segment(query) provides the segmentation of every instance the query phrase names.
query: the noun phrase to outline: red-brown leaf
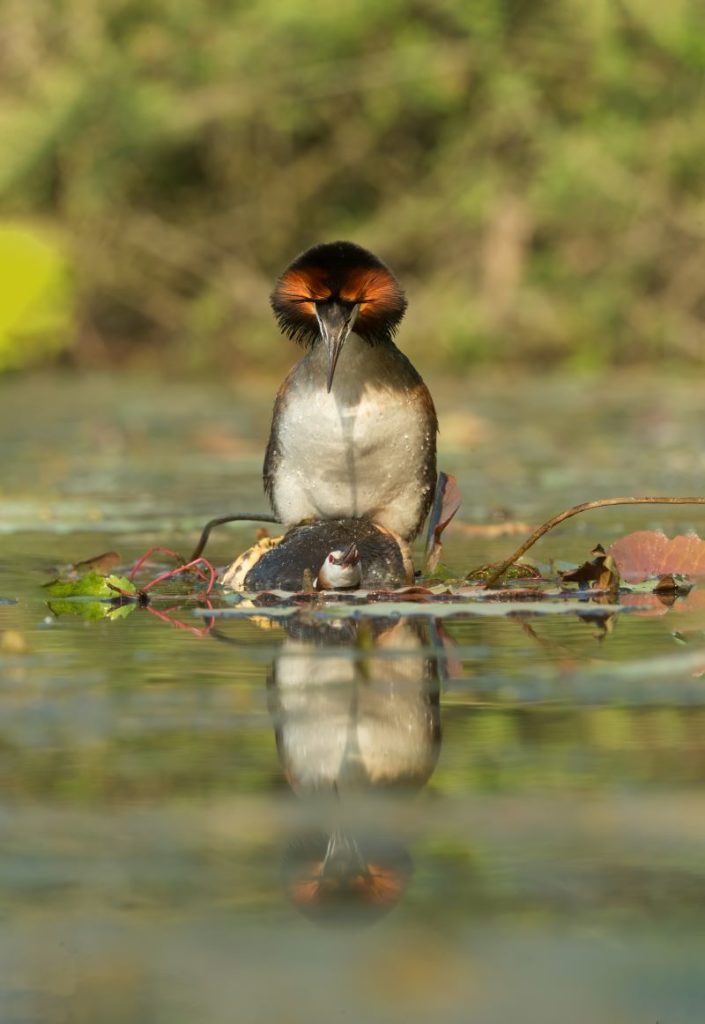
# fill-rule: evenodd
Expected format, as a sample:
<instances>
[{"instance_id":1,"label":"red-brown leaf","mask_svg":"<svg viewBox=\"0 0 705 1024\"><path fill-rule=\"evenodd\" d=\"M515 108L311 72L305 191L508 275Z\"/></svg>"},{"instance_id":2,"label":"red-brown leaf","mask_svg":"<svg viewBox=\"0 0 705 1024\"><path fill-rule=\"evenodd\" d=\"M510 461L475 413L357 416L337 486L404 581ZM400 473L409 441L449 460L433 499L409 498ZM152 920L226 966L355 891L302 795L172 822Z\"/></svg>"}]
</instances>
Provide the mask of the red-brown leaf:
<instances>
[{"instance_id":1,"label":"red-brown leaf","mask_svg":"<svg viewBox=\"0 0 705 1024\"><path fill-rule=\"evenodd\" d=\"M429 520L428 535L426 555L426 572L431 573L435 570L439 562L442 545L441 535L459 509L462 500L456 478L452 475L439 472L435 497Z\"/></svg>"},{"instance_id":2,"label":"red-brown leaf","mask_svg":"<svg viewBox=\"0 0 705 1024\"><path fill-rule=\"evenodd\" d=\"M679 535L670 540L660 531L637 531L619 539L610 546L609 551L617 564L622 578L630 582L635 582L655 576L670 574L682 574L691 577L705 577L705 542L694 533Z\"/></svg>"}]
</instances>

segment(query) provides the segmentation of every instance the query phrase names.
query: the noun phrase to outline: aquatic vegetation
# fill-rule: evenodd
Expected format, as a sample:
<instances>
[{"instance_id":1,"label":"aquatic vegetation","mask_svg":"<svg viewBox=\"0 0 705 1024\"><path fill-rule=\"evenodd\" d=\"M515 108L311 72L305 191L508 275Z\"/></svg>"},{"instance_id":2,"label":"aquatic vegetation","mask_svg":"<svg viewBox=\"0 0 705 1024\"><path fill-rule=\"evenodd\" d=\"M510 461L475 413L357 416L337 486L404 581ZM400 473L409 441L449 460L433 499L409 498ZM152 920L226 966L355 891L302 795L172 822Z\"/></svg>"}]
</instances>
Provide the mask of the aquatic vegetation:
<instances>
[{"instance_id":1,"label":"aquatic vegetation","mask_svg":"<svg viewBox=\"0 0 705 1024\"><path fill-rule=\"evenodd\" d=\"M609 552L617 564L622 578L634 582L651 577L666 574L686 574L694 578L705 576L705 542L694 532L674 537L669 539L662 531L635 531L610 544Z\"/></svg>"},{"instance_id":2,"label":"aquatic vegetation","mask_svg":"<svg viewBox=\"0 0 705 1024\"><path fill-rule=\"evenodd\" d=\"M202 635L208 631L189 625L171 614L195 600L210 608L208 597L215 583L216 571L207 559L200 557L185 563L177 553L165 547L152 547L135 561L127 577L113 574L101 574L95 571L97 564L119 560L119 556L113 551L72 564L64 576L44 586L51 597L48 606L53 615L72 614L87 619L123 619L137 608L145 609L171 625ZM189 573L206 586L175 596L171 594L159 595L171 603L168 609L153 607L154 588L166 582L189 576ZM137 585L135 581L141 570L156 553L168 555L176 561L176 567L162 571ZM86 571L82 574L79 567L85 567Z\"/></svg>"},{"instance_id":3,"label":"aquatic vegetation","mask_svg":"<svg viewBox=\"0 0 705 1024\"><path fill-rule=\"evenodd\" d=\"M703 543L697 536L677 537L670 542L664 537L644 530L614 543L625 576L640 583L622 581L615 557L598 543L587 561L572 569L548 574L522 562L508 567L504 584L494 590L487 582L497 571L497 566L483 566L467 575L434 579L432 574L418 578L413 586L374 588L359 586L345 590L320 590L311 586L311 569L302 574L300 588L287 590L282 586L263 586L257 590L240 585L233 594L227 581L233 567L220 578L225 587L215 588L217 571L202 555L184 564L179 554L165 547L152 547L135 561L127 577L97 574L92 568L103 555L80 562L91 568L85 575L56 580L45 586L52 598L48 605L54 615L69 613L90 618L125 618L124 607L146 609L170 624L206 636L217 618L284 617L301 614L320 619L356 618L375 613L443 618L460 615L563 614L572 612L602 620L619 611L672 606L676 599L688 597L694 584L688 576L689 554L700 557ZM170 601L170 608L161 610L153 605L153 588L191 574L200 585L181 594L160 595ZM660 550L678 552L676 559L662 560L653 574L635 570L655 537ZM266 538L234 562L237 568L243 557L257 558L278 551L285 560L287 548L279 538ZM176 567L159 572L137 587L134 580L158 553L176 561ZM190 626L172 613L186 608L207 619L205 630ZM692 562L694 576L702 573L698 562ZM576 603L573 585L577 585L581 597ZM458 496L452 487L452 505ZM671 570L663 569L668 564L678 566Z\"/></svg>"}]
</instances>

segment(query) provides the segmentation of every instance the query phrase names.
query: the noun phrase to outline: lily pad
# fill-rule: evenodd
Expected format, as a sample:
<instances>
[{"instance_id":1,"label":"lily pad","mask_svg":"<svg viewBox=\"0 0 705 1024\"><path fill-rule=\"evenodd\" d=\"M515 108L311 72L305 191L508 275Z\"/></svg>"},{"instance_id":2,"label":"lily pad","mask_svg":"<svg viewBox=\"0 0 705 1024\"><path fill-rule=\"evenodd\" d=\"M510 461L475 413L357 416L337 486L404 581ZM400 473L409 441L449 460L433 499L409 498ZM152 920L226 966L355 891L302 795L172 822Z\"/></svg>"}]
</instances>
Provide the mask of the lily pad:
<instances>
[{"instance_id":1,"label":"lily pad","mask_svg":"<svg viewBox=\"0 0 705 1024\"><path fill-rule=\"evenodd\" d=\"M700 577L705 575L705 542L695 532L669 538L659 531L636 531L617 540L609 547L609 552L617 563L622 577L632 582L637 582L650 577L676 574Z\"/></svg>"},{"instance_id":2,"label":"lily pad","mask_svg":"<svg viewBox=\"0 0 705 1024\"><path fill-rule=\"evenodd\" d=\"M48 606L53 615L70 615L77 616L85 620L99 620L106 619L112 621L126 617L132 613L138 606L136 602L115 600L111 601L93 600L83 598L75 599L67 598L49 602Z\"/></svg>"},{"instance_id":3,"label":"lily pad","mask_svg":"<svg viewBox=\"0 0 705 1024\"><path fill-rule=\"evenodd\" d=\"M134 583L125 577L112 574L105 576L92 572L78 579L72 580L66 580L58 579L46 585L46 589L52 597L65 599L90 597L107 600L113 599L121 593L131 596L137 596L137 589Z\"/></svg>"},{"instance_id":4,"label":"lily pad","mask_svg":"<svg viewBox=\"0 0 705 1024\"><path fill-rule=\"evenodd\" d=\"M49 604L49 608L54 615L70 614L87 620L114 619L123 618L130 614L137 606L136 598L138 593L135 584L127 578L113 574L104 576L94 572L72 580L58 579L46 585L46 589L53 599Z\"/></svg>"}]
</instances>

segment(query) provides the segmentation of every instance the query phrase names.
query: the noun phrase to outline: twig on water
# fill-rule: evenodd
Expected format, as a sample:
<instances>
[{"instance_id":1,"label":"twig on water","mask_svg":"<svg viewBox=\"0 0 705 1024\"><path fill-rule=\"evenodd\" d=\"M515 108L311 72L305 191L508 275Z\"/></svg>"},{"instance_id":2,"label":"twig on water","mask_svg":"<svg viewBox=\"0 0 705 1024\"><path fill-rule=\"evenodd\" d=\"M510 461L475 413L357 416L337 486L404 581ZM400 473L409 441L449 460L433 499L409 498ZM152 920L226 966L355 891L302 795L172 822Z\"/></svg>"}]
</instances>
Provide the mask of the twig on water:
<instances>
[{"instance_id":1,"label":"twig on water","mask_svg":"<svg viewBox=\"0 0 705 1024\"><path fill-rule=\"evenodd\" d=\"M621 505L648 504L676 504L680 505L693 504L705 505L705 497L701 496L697 497L644 497L624 496L620 497L592 500L566 509L545 522L534 531L511 556L499 565L489 577L483 581L483 587L489 588L495 585L512 565L543 536L560 523L583 512L603 507Z\"/></svg>"}]
</instances>

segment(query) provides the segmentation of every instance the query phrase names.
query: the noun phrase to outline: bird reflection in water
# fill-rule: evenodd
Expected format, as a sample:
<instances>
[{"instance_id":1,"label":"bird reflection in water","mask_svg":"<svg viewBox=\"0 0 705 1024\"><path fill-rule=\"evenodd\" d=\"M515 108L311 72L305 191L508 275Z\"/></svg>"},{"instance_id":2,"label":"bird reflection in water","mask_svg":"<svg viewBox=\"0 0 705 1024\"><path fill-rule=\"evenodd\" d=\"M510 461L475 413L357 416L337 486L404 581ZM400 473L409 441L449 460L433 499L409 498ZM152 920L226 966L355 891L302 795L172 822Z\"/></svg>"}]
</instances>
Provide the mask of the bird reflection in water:
<instances>
[{"instance_id":1,"label":"bird reflection in water","mask_svg":"<svg viewBox=\"0 0 705 1024\"><path fill-rule=\"evenodd\" d=\"M292 790L326 819L324 829L298 834L287 846L284 868L285 886L293 902L304 914L322 921L373 920L393 908L403 896L412 874L412 862L404 844L378 825L369 833L359 826L360 799L375 793L413 793L425 785L435 768L441 741L439 702L439 657L428 651L438 641L435 624L414 619L342 619L324 623L304 617L286 621L287 635L270 672L270 706L282 769ZM346 824L346 802L357 811L354 825Z\"/></svg>"}]
</instances>

